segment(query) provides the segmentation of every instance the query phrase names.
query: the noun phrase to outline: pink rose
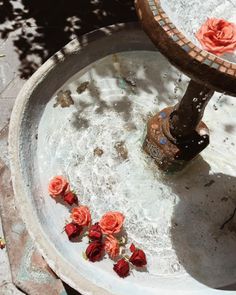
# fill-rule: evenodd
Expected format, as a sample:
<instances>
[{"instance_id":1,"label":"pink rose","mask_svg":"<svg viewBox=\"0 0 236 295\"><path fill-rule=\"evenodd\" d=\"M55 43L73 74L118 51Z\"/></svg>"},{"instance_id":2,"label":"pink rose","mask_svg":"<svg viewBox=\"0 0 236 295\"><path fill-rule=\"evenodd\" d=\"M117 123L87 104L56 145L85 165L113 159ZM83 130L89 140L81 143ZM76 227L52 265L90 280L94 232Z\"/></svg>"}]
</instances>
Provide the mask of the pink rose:
<instances>
[{"instance_id":1,"label":"pink rose","mask_svg":"<svg viewBox=\"0 0 236 295\"><path fill-rule=\"evenodd\" d=\"M72 209L71 217L73 221L79 225L84 226L89 226L89 225L91 222L91 215L88 207L86 206L80 206Z\"/></svg>"},{"instance_id":2,"label":"pink rose","mask_svg":"<svg viewBox=\"0 0 236 295\"><path fill-rule=\"evenodd\" d=\"M111 258L114 258L119 255L119 244L117 240L114 236L110 235L108 235L105 240L104 243L105 250Z\"/></svg>"},{"instance_id":3,"label":"pink rose","mask_svg":"<svg viewBox=\"0 0 236 295\"><path fill-rule=\"evenodd\" d=\"M108 235L112 234L119 233L123 225L124 219L125 219L124 215L119 212L111 212L111 211L104 214L99 223L103 233Z\"/></svg>"},{"instance_id":4,"label":"pink rose","mask_svg":"<svg viewBox=\"0 0 236 295\"><path fill-rule=\"evenodd\" d=\"M62 176L55 176L49 183L48 190L49 194L53 197L64 196L65 193L68 192L69 192L70 188L68 181Z\"/></svg>"},{"instance_id":5,"label":"pink rose","mask_svg":"<svg viewBox=\"0 0 236 295\"><path fill-rule=\"evenodd\" d=\"M236 48L236 24L227 21L223 19L209 18L201 27L196 34L197 38L205 50L216 55L221 55L227 52L233 52Z\"/></svg>"}]
</instances>

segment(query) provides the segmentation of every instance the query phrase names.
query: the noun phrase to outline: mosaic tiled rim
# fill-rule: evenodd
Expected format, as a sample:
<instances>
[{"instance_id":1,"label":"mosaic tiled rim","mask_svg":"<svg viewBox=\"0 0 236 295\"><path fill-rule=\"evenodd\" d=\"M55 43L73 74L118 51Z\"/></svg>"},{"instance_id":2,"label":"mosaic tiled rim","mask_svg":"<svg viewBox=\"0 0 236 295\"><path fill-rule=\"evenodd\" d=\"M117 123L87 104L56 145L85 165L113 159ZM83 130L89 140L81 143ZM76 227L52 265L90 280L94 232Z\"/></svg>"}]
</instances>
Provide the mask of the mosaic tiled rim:
<instances>
[{"instance_id":1,"label":"mosaic tiled rim","mask_svg":"<svg viewBox=\"0 0 236 295\"><path fill-rule=\"evenodd\" d=\"M224 60L196 46L181 33L171 21L163 10L159 0L135 0L138 15L144 27L144 29L154 43L165 56L176 66L190 77L199 82L207 85L221 92L225 92L234 96L236 96L236 63L232 63Z\"/></svg>"}]
</instances>

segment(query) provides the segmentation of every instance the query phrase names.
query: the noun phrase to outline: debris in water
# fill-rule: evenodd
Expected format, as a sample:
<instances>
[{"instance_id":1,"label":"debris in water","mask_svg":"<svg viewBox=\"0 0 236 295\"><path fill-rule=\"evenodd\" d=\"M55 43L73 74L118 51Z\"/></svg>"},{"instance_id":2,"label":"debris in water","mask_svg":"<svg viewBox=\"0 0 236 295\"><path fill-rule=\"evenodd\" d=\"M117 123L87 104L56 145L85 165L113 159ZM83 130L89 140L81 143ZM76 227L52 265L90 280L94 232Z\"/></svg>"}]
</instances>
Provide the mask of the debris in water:
<instances>
[{"instance_id":1,"label":"debris in water","mask_svg":"<svg viewBox=\"0 0 236 295\"><path fill-rule=\"evenodd\" d=\"M71 96L71 91L69 90L63 91L61 90L57 93L56 102L53 106L54 107L58 107L56 106L61 105L62 108L69 107L74 104L74 102Z\"/></svg>"},{"instance_id":2,"label":"debris in water","mask_svg":"<svg viewBox=\"0 0 236 295\"><path fill-rule=\"evenodd\" d=\"M104 151L101 149L97 147L97 148L94 149L94 156L102 157L101 156L103 155Z\"/></svg>"},{"instance_id":3,"label":"debris in water","mask_svg":"<svg viewBox=\"0 0 236 295\"><path fill-rule=\"evenodd\" d=\"M117 142L114 147L115 147L116 150L119 157L120 157L124 160L128 159L128 151L125 145L124 141L120 141L122 142Z\"/></svg>"},{"instance_id":4,"label":"debris in water","mask_svg":"<svg viewBox=\"0 0 236 295\"><path fill-rule=\"evenodd\" d=\"M89 81L86 81L82 83L77 87L77 91L79 95L80 94L84 92L88 87L89 83Z\"/></svg>"},{"instance_id":5,"label":"debris in water","mask_svg":"<svg viewBox=\"0 0 236 295\"><path fill-rule=\"evenodd\" d=\"M124 77L125 82L129 85L133 87L136 87L136 83L135 80L130 77Z\"/></svg>"}]
</instances>

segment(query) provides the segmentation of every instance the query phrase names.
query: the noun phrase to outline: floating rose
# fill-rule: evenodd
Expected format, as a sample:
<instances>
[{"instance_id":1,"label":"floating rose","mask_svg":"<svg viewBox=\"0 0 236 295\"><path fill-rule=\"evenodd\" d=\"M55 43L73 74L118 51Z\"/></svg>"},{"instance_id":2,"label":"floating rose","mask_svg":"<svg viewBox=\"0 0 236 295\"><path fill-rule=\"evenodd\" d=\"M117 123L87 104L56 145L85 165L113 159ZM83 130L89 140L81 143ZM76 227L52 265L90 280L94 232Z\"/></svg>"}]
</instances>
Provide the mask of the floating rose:
<instances>
[{"instance_id":1,"label":"floating rose","mask_svg":"<svg viewBox=\"0 0 236 295\"><path fill-rule=\"evenodd\" d=\"M91 216L89 208L86 206L80 206L72 209L72 212L71 217L73 221L79 225L84 226L89 226L89 225L91 222Z\"/></svg>"},{"instance_id":2,"label":"floating rose","mask_svg":"<svg viewBox=\"0 0 236 295\"><path fill-rule=\"evenodd\" d=\"M49 194L53 197L64 196L64 194L70 191L70 187L68 181L62 176L55 176L49 183L48 190Z\"/></svg>"},{"instance_id":3,"label":"floating rose","mask_svg":"<svg viewBox=\"0 0 236 295\"><path fill-rule=\"evenodd\" d=\"M86 256L91 262L95 262L101 259L101 258L103 254L104 247L101 241L94 241L90 243L86 250Z\"/></svg>"},{"instance_id":4,"label":"floating rose","mask_svg":"<svg viewBox=\"0 0 236 295\"><path fill-rule=\"evenodd\" d=\"M114 263L113 269L119 276L123 278L128 276L130 271L130 267L128 262L123 258L121 259L115 264Z\"/></svg>"},{"instance_id":5,"label":"floating rose","mask_svg":"<svg viewBox=\"0 0 236 295\"><path fill-rule=\"evenodd\" d=\"M134 266L139 267L143 267L147 264L146 257L146 256L143 250L142 250L135 248L133 244L132 244L130 248L131 252L133 252L133 253L130 258L129 260Z\"/></svg>"},{"instance_id":6,"label":"floating rose","mask_svg":"<svg viewBox=\"0 0 236 295\"><path fill-rule=\"evenodd\" d=\"M125 218L123 214L119 212L114 211L114 212L111 211L104 214L99 223L100 226L102 230L103 234L107 234L108 235L112 234L119 233L123 225L123 223Z\"/></svg>"},{"instance_id":7,"label":"floating rose","mask_svg":"<svg viewBox=\"0 0 236 295\"><path fill-rule=\"evenodd\" d=\"M77 196L72 192L71 191L69 192L64 195L64 200L67 204L71 205L79 203L78 202Z\"/></svg>"},{"instance_id":8,"label":"floating rose","mask_svg":"<svg viewBox=\"0 0 236 295\"><path fill-rule=\"evenodd\" d=\"M124 222L125 217L122 213L115 211L111 211L104 214L99 222L91 225L91 214L89 208L86 206L78 206L72 209L70 217L73 220L65 226L64 230L67 235L69 240L79 237L83 231L84 227L88 227L88 231L87 236L90 242L83 256L92 262L99 261L102 257L105 251L113 259L117 258L120 254L120 245L125 246L125 238L122 236L119 242L114 235L120 233ZM142 267L146 265L146 255L142 250L138 249L132 243L129 250L133 253L130 258L121 251L124 258L121 258L113 267L114 271L121 277L123 278L129 275L130 271L130 263L137 267ZM49 193L53 198L59 197L63 198L64 202L70 205L77 204L78 202L77 196L70 190L70 186L67 180L62 176L55 176L50 182L48 188ZM0 238L0 247L2 250L5 246L4 240Z\"/></svg>"},{"instance_id":9,"label":"floating rose","mask_svg":"<svg viewBox=\"0 0 236 295\"><path fill-rule=\"evenodd\" d=\"M221 55L228 52L233 52L236 48L236 24L227 21L223 19L209 18L201 27L196 34L197 38L205 50L217 55Z\"/></svg>"},{"instance_id":10,"label":"floating rose","mask_svg":"<svg viewBox=\"0 0 236 295\"><path fill-rule=\"evenodd\" d=\"M109 256L113 259L117 257L119 255L119 251L120 247L119 248L119 243L115 237L111 235L108 235L105 240L104 242L104 246L105 250Z\"/></svg>"},{"instance_id":11,"label":"floating rose","mask_svg":"<svg viewBox=\"0 0 236 295\"><path fill-rule=\"evenodd\" d=\"M0 237L0 249L4 249L6 247L6 243L4 238Z\"/></svg>"},{"instance_id":12,"label":"floating rose","mask_svg":"<svg viewBox=\"0 0 236 295\"><path fill-rule=\"evenodd\" d=\"M83 227L75 223L70 223L65 226L65 231L70 241L71 240L79 236L83 230Z\"/></svg>"},{"instance_id":13,"label":"floating rose","mask_svg":"<svg viewBox=\"0 0 236 295\"><path fill-rule=\"evenodd\" d=\"M88 234L89 239L92 240L101 240L103 235L102 234L101 228L98 223L96 223L90 227Z\"/></svg>"}]
</instances>

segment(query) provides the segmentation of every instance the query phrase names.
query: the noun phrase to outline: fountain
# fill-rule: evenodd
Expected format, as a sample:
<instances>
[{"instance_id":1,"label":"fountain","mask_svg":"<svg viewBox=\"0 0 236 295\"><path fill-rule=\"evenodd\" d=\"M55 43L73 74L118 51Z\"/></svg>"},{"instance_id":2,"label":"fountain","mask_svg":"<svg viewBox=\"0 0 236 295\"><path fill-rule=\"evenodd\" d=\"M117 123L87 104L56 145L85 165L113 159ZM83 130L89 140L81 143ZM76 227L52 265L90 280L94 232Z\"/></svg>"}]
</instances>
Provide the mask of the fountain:
<instances>
[{"instance_id":1,"label":"fountain","mask_svg":"<svg viewBox=\"0 0 236 295\"><path fill-rule=\"evenodd\" d=\"M198 15L198 10L212 9L212 15L222 17L222 10L214 3L208 1L203 5L199 0L198 5L194 0L191 4L186 1L181 1L177 3L174 1L156 1L152 0L148 1L137 0L136 5L139 16L145 30L153 42L158 48L171 62L185 73L191 77L191 81L185 94L181 101L174 107L163 110L149 121L147 135L144 145L144 149L156 160L158 166L163 170L167 172L181 170L185 165L202 151L209 143L209 131L207 127L201 120L206 106L213 94L215 90L236 95L236 63L230 62L229 57L235 61L235 55L231 54L223 59L197 47L199 44L196 39L195 34L205 19L210 16L207 11L200 18ZM236 7L231 1L227 1L226 5L222 6L229 19L229 10L231 15L234 15L231 10L236 11Z\"/></svg>"},{"instance_id":2,"label":"fountain","mask_svg":"<svg viewBox=\"0 0 236 295\"><path fill-rule=\"evenodd\" d=\"M236 246L234 215L236 189L235 182L236 173L234 145L236 134L235 87L235 67L233 56L220 58L204 51L184 36L167 16L175 19L175 1L144 1L136 1L137 11L146 32L160 51L153 44L137 24L116 25L96 31L70 43L42 66L28 81L18 96L11 118L9 145L13 184L17 203L29 231L50 267L68 284L83 294L115 295L193 294L203 295L224 294L225 290L234 290L236 267L234 250ZM148 264L146 271L139 272L134 270L132 275L124 279L119 278L112 270L113 262L107 258L95 264L84 260L82 253L88 242L85 238L79 243L70 243L62 230L69 213L67 208L48 196L47 188L49 179L56 175L64 175L78 194L80 202L90 207L95 222L108 210L118 210L126 216L125 227L128 239L146 252ZM207 103L204 120L206 124L201 121ZM211 133L211 144L209 144L209 129Z\"/></svg>"}]
</instances>

